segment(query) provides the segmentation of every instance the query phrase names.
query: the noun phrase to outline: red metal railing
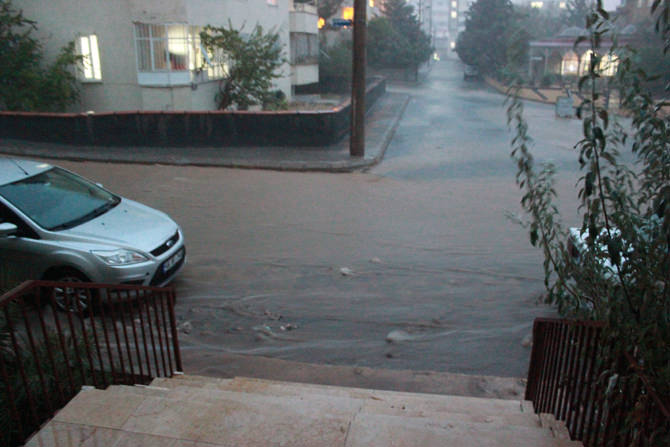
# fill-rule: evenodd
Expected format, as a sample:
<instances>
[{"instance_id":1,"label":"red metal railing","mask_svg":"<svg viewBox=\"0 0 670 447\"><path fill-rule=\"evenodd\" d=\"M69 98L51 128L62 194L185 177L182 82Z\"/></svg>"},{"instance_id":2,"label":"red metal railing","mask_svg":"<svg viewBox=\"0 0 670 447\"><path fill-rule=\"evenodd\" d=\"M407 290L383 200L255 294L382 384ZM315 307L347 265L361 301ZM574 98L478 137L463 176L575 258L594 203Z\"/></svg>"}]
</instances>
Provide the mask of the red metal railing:
<instances>
[{"instance_id":1,"label":"red metal railing","mask_svg":"<svg viewBox=\"0 0 670 447\"><path fill-rule=\"evenodd\" d=\"M533 344L525 399L532 401L536 412L553 414L557 420L565 421L572 439L582 441L585 446L658 446L661 438L669 439L670 433L670 412L645 379L639 376L637 381L614 374L618 371L628 371L638 367L632 357L608 358L601 340L604 323L541 318L535 320L533 331Z\"/></svg>"},{"instance_id":2,"label":"red metal railing","mask_svg":"<svg viewBox=\"0 0 670 447\"><path fill-rule=\"evenodd\" d=\"M147 384L155 377L169 377L182 369L174 310L175 296L173 289L123 285L29 281L0 297L0 376L3 384L0 388L0 425L0 444L6 445L19 444L74 396L85 385L104 388L111 384Z\"/></svg>"}]
</instances>

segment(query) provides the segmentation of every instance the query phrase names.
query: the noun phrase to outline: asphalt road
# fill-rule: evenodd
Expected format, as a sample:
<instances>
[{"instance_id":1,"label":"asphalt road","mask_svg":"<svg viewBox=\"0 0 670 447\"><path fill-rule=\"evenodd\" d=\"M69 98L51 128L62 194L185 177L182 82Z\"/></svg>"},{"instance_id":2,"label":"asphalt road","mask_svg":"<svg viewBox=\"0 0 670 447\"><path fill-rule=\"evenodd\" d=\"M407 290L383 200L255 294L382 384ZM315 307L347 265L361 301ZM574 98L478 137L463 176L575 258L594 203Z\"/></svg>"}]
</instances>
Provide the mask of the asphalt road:
<instances>
[{"instance_id":1,"label":"asphalt road","mask_svg":"<svg viewBox=\"0 0 670 447\"><path fill-rule=\"evenodd\" d=\"M191 167L62 162L58 163L100 182L113 191L165 211L183 226L187 241L189 261L175 284L178 295L177 313L184 332L179 339L192 360L216 370L216 352L226 352L274 357L307 362L521 377L526 374L530 351L522 342L530 333L534 317L554 312L537 301L543 290L540 252L529 246L527 233L506 215L518 215L521 194L515 184L502 96L481 84L463 81L461 65L455 61L443 61L435 65L426 82L418 86L396 85L389 88L413 95L383 162L370 172L349 174L299 173ZM577 223L575 183L578 175L573 149L581 128L577 120L555 119L552 106L528 103L527 110L539 160L553 160L559 169L557 187L568 224Z\"/></svg>"}]
</instances>

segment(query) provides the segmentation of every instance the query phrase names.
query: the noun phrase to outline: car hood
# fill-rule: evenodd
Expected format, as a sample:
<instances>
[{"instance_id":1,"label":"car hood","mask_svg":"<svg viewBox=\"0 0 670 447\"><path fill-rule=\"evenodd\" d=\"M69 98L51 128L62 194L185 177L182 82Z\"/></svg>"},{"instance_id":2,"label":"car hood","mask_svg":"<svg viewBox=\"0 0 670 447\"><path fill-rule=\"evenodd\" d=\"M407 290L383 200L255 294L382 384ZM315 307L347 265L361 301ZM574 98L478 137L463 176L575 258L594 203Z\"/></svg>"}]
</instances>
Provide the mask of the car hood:
<instances>
[{"instance_id":1,"label":"car hood","mask_svg":"<svg viewBox=\"0 0 670 447\"><path fill-rule=\"evenodd\" d=\"M89 221L70 229L59 232L62 236L70 236L74 240L137 249L145 252L149 252L156 248L173 235L178 229L178 225L164 213L128 199L122 199L119 204L105 213Z\"/></svg>"}]
</instances>

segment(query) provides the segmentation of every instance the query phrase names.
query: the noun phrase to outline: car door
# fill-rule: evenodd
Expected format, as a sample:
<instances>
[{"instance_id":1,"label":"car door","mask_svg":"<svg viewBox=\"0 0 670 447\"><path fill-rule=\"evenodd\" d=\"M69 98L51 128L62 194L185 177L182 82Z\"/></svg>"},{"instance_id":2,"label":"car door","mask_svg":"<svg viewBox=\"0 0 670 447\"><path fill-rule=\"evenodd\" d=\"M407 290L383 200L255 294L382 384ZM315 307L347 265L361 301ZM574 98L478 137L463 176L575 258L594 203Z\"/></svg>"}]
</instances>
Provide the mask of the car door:
<instances>
[{"instance_id":1,"label":"car door","mask_svg":"<svg viewBox=\"0 0 670 447\"><path fill-rule=\"evenodd\" d=\"M13 235L4 237L0 236L0 291L6 291L28 279L40 279L41 274L44 270L44 246L40 242L39 235L22 219L0 200L0 223L9 222L17 226L17 232Z\"/></svg>"}]
</instances>

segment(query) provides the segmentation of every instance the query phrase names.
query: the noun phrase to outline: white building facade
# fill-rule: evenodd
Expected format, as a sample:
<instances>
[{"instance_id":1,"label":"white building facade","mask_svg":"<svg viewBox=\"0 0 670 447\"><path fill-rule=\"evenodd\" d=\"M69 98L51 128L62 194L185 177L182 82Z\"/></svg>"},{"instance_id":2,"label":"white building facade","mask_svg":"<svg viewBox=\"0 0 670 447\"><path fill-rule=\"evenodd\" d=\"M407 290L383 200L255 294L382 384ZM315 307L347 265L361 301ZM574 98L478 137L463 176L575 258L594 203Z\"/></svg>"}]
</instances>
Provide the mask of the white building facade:
<instances>
[{"instance_id":1,"label":"white building facade","mask_svg":"<svg viewBox=\"0 0 670 447\"><path fill-rule=\"evenodd\" d=\"M37 22L39 36L44 44L47 57L55 57L59 49L71 41L75 41L78 52L84 56L84 67L78 74L82 83L80 103L72 108L73 112L88 111L102 112L128 110L215 110L215 98L221 69L207 63L211 56L206 54L200 44L199 32L207 25L241 28L250 32L258 23L265 31L272 30L279 34L286 60L291 58L292 0L13 0L14 7L22 10L26 17ZM316 74L294 73L288 61L281 69L282 76L274 81L276 87L290 97L292 78L301 82L318 80L318 64ZM316 35L316 14L309 15L315 23L310 27L306 25L308 19L303 12L299 26L301 30Z\"/></svg>"}]
</instances>

